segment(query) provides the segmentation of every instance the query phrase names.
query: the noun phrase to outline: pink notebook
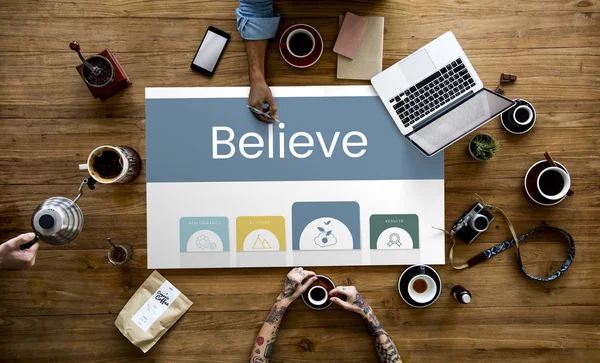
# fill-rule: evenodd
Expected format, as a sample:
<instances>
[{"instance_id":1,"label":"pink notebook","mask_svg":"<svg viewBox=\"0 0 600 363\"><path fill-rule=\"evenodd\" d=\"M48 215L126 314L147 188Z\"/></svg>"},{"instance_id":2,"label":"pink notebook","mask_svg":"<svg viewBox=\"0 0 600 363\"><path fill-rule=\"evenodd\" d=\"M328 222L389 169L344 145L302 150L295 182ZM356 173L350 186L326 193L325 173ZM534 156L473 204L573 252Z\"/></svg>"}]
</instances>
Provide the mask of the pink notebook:
<instances>
[{"instance_id":1,"label":"pink notebook","mask_svg":"<svg viewBox=\"0 0 600 363\"><path fill-rule=\"evenodd\" d=\"M333 50L336 53L349 58L353 59L357 53L360 42L365 32L368 20L367 19L356 15L350 12L347 12L335 43Z\"/></svg>"}]
</instances>

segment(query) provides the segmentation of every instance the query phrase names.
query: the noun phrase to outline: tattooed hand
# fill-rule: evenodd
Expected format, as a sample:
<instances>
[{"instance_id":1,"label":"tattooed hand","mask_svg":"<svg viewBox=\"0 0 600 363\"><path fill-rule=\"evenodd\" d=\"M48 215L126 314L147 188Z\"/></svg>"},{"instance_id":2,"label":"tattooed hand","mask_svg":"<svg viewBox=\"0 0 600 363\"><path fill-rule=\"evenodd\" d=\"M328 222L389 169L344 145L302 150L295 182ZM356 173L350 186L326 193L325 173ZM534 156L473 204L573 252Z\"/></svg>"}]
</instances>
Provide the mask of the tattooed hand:
<instances>
[{"instance_id":1,"label":"tattooed hand","mask_svg":"<svg viewBox=\"0 0 600 363\"><path fill-rule=\"evenodd\" d=\"M371 309L366 301L362 297L354 286L339 286L334 289L330 291L330 300L340 306L349 311L357 313L364 317L369 313Z\"/></svg>"},{"instance_id":2,"label":"tattooed hand","mask_svg":"<svg viewBox=\"0 0 600 363\"><path fill-rule=\"evenodd\" d=\"M402 363L401 358L391 338L384 329L373 311L354 286L339 286L330 291L330 300L340 306L349 311L357 313L361 315L370 333L373 337L375 347L381 363Z\"/></svg>"},{"instance_id":3,"label":"tattooed hand","mask_svg":"<svg viewBox=\"0 0 600 363\"><path fill-rule=\"evenodd\" d=\"M291 270L287 275L283 288L276 301L289 304L301 295L317 278L315 272L303 269L302 267L298 267Z\"/></svg>"}]
</instances>

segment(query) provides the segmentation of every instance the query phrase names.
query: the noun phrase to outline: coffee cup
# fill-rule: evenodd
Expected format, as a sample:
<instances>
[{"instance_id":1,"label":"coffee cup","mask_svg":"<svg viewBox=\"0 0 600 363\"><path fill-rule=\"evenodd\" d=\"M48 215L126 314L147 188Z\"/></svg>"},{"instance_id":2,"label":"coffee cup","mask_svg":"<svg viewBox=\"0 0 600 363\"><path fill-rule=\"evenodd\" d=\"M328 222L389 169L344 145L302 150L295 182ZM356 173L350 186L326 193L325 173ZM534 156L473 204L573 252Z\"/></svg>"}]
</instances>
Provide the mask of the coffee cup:
<instances>
[{"instance_id":1,"label":"coffee cup","mask_svg":"<svg viewBox=\"0 0 600 363\"><path fill-rule=\"evenodd\" d=\"M536 112L532 104L525 100L521 99L515 99L515 105L502 113L501 120L503 127L508 131L514 134L522 134L526 133L532 129L536 120Z\"/></svg>"},{"instance_id":2,"label":"coffee cup","mask_svg":"<svg viewBox=\"0 0 600 363\"><path fill-rule=\"evenodd\" d=\"M541 171L537 179L537 188L539 193L545 198L552 201L560 200L566 196L571 186L571 177L563 168L551 166L546 168Z\"/></svg>"},{"instance_id":3,"label":"coffee cup","mask_svg":"<svg viewBox=\"0 0 600 363\"><path fill-rule=\"evenodd\" d=\"M315 40L312 34L306 29L300 28L292 31L288 37L286 44L287 48L292 55L298 58L303 58L307 56L312 53L315 47Z\"/></svg>"},{"instance_id":4,"label":"coffee cup","mask_svg":"<svg viewBox=\"0 0 600 363\"><path fill-rule=\"evenodd\" d=\"M422 304L431 301L435 296L437 289L437 285L433 279L433 278L425 274L419 274L411 279L409 283L408 290L409 296L415 301Z\"/></svg>"},{"instance_id":5,"label":"coffee cup","mask_svg":"<svg viewBox=\"0 0 600 363\"><path fill-rule=\"evenodd\" d=\"M141 159L138 153L132 148L125 146L114 146L104 145L96 148L90 153L85 164L80 164L79 169L88 171L92 179L100 183L106 184L117 183L127 183L133 181L139 174L141 170Z\"/></svg>"},{"instance_id":6,"label":"coffee cup","mask_svg":"<svg viewBox=\"0 0 600 363\"><path fill-rule=\"evenodd\" d=\"M442 285L441 279L437 273L432 267L425 265L413 265L405 270L401 275L398 281L398 290L401 297L409 306L416 308L423 308L431 305L438 299L441 293Z\"/></svg>"},{"instance_id":7,"label":"coffee cup","mask_svg":"<svg viewBox=\"0 0 600 363\"><path fill-rule=\"evenodd\" d=\"M329 297L328 298L328 293L324 287L320 286L313 286L313 287L309 289L308 298L310 303L316 305L316 306L320 306L326 303Z\"/></svg>"},{"instance_id":8,"label":"coffee cup","mask_svg":"<svg viewBox=\"0 0 600 363\"><path fill-rule=\"evenodd\" d=\"M323 53L324 47L323 39L318 31L313 27L307 24L295 24L286 29L282 34L279 43L279 50L282 57L288 64L296 68L306 68L315 64L320 58Z\"/></svg>"},{"instance_id":9,"label":"coffee cup","mask_svg":"<svg viewBox=\"0 0 600 363\"><path fill-rule=\"evenodd\" d=\"M302 295L302 299L307 306L312 309L317 310L321 310L325 309L331 305L332 303L329 297L329 292L335 288L335 285L332 280L325 276L321 275L316 275L316 279Z\"/></svg>"},{"instance_id":10,"label":"coffee cup","mask_svg":"<svg viewBox=\"0 0 600 363\"><path fill-rule=\"evenodd\" d=\"M513 120L518 124L523 126L527 125L531 123L533 119L533 111L526 105L520 105L516 107L515 107L513 111Z\"/></svg>"}]
</instances>

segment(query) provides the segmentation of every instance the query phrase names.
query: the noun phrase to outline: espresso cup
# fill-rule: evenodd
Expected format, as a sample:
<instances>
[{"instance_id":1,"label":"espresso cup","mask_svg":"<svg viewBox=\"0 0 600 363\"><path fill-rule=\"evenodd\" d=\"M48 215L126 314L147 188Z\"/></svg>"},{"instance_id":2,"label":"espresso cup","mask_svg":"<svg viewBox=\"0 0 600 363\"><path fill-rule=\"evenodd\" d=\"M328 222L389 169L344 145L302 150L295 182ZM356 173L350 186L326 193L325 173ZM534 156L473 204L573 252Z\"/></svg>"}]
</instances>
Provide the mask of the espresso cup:
<instances>
[{"instance_id":1,"label":"espresso cup","mask_svg":"<svg viewBox=\"0 0 600 363\"><path fill-rule=\"evenodd\" d=\"M315 47L315 40L312 34L308 30L304 29L297 29L293 31L288 36L286 44L287 48L292 55L298 58L303 58L311 54Z\"/></svg>"},{"instance_id":2,"label":"espresso cup","mask_svg":"<svg viewBox=\"0 0 600 363\"><path fill-rule=\"evenodd\" d=\"M312 283L307 290L305 290L301 296L304 303L310 308L314 310L321 310L325 309L331 305L332 303L329 296L329 292L335 288L335 285L332 280L325 276L321 275L316 275L317 280Z\"/></svg>"},{"instance_id":3,"label":"espresso cup","mask_svg":"<svg viewBox=\"0 0 600 363\"><path fill-rule=\"evenodd\" d=\"M114 146L104 145L96 148L89 154L86 164L80 164L78 169L88 171L91 177L96 181L103 184L120 183L127 183L133 181L139 174L141 170L141 159L138 153L132 148L125 146Z\"/></svg>"},{"instance_id":4,"label":"espresso cup","mask_svg":"<svg viewBox=\"0 0 600 363\"><path fill-rule=\"evenodd\" d=\"M429 306L435 302L440 296L442 288L442 282L440 276L432 267L425 265L414 265L407 268L401 275L398 281L398 291L401 298L410 306L414 308L424 308Z\"/></svg>"},{"instance_id":5,"label":"espresso cup","mask_svg":"<svg viewBox=\"0 0 600 363\"><path fill-rule=\"evenodd\" d=\"M513 121L519 125L524 126L529 125L533 120L533 116L534 118L533 112L529 106L525 105L520 105L516 107L515 107L513 111Z\"/></svg>"},{"instance_id":6,"label":"espresso cup","mask_svg":"<svg viewBox=\"0 0 600 363\"><path fill-rule=\"evenodd\" d=\"M537 188L539 193L545 198L553 201L562 199L566 196L571 186L571 180L570 176L566 171L559 167L548 167L541 171L537 179Z\"/></svg>"},{"instance_id":7,"label":"espresso cup","mask_svg":"<svg viewBox=\"0 0 600 363\"><path fill-rule=\"evenodd\" d=\"M320 306L326 303L329 298L327 290L324 287L320 286L313 286L313 287L309 289L308 298L309 302L315 305Z\"/></svg>"},{"instance_id":8,"label":"espresso cup","mask_svg":"<svg viewBox=\"0 0 600 363\"><path fill-rule=\"evenodd\" d=\"M515 105L501 114L501 122L504 128L511 133L519 135L527 133L534 127L536 120L536 112L532 104L525 100L521 99L515 99Z\"/></svg>"},{"instance_id":9,"label":"espresso cup","mask_svg":"<svg viewBox=\"0 0 600 363\"><path fill-rule=\"evenodd\" d=\"M434 299L437 291L437 285L432 277L428 275L424 274L419 274L411 279L409 283L408 290L409 296L415 301L419 303L426 303Z\"/></svg>"}]
</instances>

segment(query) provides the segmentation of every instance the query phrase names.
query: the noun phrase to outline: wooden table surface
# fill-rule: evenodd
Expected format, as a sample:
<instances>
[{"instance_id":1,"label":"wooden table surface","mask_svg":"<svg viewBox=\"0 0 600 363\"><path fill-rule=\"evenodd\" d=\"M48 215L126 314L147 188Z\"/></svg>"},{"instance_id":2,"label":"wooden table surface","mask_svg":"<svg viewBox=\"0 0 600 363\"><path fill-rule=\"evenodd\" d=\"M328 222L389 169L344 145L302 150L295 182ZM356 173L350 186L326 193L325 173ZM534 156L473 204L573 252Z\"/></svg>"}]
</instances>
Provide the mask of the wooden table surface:
<instances>
[{"instance_id":1,"label":"wooden table surface","mask_svg":"<svg viewBox=\"0 0 600 363\"><path fill-rule=\"evenodd\" d=\"M572 268L559 280L539 284L521 275L514 252L508 252L472 269L456 272L449 265L436 267L443 281L442 297L428 309L410 309L400 298L395 287L403 266L373 267L320 267L315 270L332 278L336 284L355 284L375 310L406 362L529 362L600 361L600 250L598 226L600 219L600 122L600 3L596 0L514 0L364 1L274 0L281 17L280 32L293 23L310 23L322 33L326 49L319 63L307 70L292 69L281 59L275 43L269 45L266 75L271 86L368 84L368 82L336 80L336 55L331 51L337 33L338 15L348 12L385 17L384 69L449 29L454 32L486 86L494 89L502 71L519 75L516 84L505 87L507 97L531 100L539 115L533 131L523 136L510 135L496 119L482 128L502 142L501 150L491 163L478 163L468 156L465 139L448 148L445 155L445 225L447 229L473 202L476 191L508 212L519 234L545 223L566 228L576 239L577 254ZM104 144L129 145L145 156L145 86L247 86L246 54L234 18L237 1L5 0L0 4L0 241L30 230L30 214L43 199L59 195L73 198L84 175L77 167L94 147ZM151 361L160 362L247 362L253 341L285 278L286 268L252 269L166 270L160 272L195 303L188 312L147 355L128 342L113 325L118 312L151 272L146 267L145 171L130 185L101 186L85 193L80 203L86 222L82 234L69 246L42 245L34 268L26 271L0 271L0 361L109 362ZM335 307L317 313L296 301L286 314L273 355L272 362L376 362L376 353L359 317ZM76 38L87 56L107 48L114 52L134 83L131 87L106 102L93 99L74 67L80 63L67 44ZM547 150L572 173L575 196L552 208L536 206L523 192L523 176L530 165L542 158ZM188 69L192 58L209 24L231 33L231 41L214 77L208 79ZM522 249L532 267L544 272L561 264L565 250L557 241L543 243L540 238ZM498 216L490 229L471 245L458 244L456 254L461 261L509 237L508 229ZM107 237L134 245L134 260L119 268L107 263ZM462 284L473 292L473 304L463 306L452 299L449 291L454 284Z\"/></svg>"}]
</instances>

